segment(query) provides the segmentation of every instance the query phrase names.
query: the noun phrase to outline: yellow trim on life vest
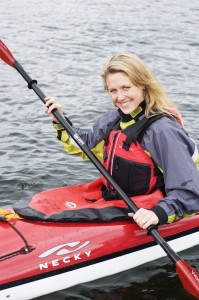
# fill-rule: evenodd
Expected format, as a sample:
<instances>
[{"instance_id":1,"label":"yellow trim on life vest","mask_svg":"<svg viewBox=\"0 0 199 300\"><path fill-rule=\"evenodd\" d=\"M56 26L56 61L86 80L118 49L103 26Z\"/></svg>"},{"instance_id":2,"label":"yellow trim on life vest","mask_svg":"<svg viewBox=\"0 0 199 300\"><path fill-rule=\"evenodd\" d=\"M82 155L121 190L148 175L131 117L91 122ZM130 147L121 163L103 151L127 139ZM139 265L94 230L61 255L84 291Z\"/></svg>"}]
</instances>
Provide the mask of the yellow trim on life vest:
<instances>
[{"instance_id":1,"label":"yellow trim on life vest","mask_svg":"<svg viewBox=\"0 0 199 300\"><path fill-rule=\"evenodd\" d=\"M135 109L136 110L129 115L133 116L131 117L134 118L143 110L141 106L139 106Z\"/></svg>"},{"instance_id":2,"label":"yellow trim on life vest","mask_svg":"<svg viewBox=\"0 0 199 300\"><path fill-rule=\"evenodd\" d=\"M135 111L130 114L133 119L128 122L122 122L121 120L120 124L120 128L123 130L127 128L129 126L135 123L135 122L134 118L143 110L141 106L138 106L135 110Z\"/></svg>"},{"instance_id":3,"label":"yellow trim on life vest","mask_svg":"<svg viewBox=\"0 0 199 300\"><path fill-rule=\"evenodd\" d=\"M135 119L134 121L133 119L128 122L122 122L121 120L120 125L121 130L123 130L130 126L131 125L135 123Z\"/></svg>"}]
</instances>

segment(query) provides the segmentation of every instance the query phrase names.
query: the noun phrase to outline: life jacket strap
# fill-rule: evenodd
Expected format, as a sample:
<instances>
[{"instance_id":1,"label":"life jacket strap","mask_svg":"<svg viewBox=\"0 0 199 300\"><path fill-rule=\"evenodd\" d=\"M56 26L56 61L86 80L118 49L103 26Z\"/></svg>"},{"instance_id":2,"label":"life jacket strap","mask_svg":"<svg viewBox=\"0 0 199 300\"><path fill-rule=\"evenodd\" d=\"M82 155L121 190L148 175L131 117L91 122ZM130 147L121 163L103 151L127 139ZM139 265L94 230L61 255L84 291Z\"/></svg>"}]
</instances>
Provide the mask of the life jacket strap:
<instances>
[{"instance_id":1,"label":"life jacket strap","mask_svg":"<svg viewBox=\"0 0 199 300\"><path fill-rule=\"evenodd\" d=\"M135 123L126 128L123 132L127 137L123 143L123 147L122 148L128 151L132 142L133 142L135 145L138 140L140 143L148 127L154 122L158 119L162 118L164 116L162 113L161 115L157 115L149 118L144 117L142 120L138 121Z\"/></svg>"},{"instance_id":2,"label":"life jacket strap","mask_svg":"<svg viewBox=\"0 0 199 300\"><path fill-rule=\"evenodd\" d=\"M104 146L107 146L108 142L108 138L110 133L114 128L117 129L119 128L119 122L121 121L121 117L119 115L114 121L110 123L107 129L106 134L104 139L105 143L104 141Z\"/></svg>"}]
</instances>

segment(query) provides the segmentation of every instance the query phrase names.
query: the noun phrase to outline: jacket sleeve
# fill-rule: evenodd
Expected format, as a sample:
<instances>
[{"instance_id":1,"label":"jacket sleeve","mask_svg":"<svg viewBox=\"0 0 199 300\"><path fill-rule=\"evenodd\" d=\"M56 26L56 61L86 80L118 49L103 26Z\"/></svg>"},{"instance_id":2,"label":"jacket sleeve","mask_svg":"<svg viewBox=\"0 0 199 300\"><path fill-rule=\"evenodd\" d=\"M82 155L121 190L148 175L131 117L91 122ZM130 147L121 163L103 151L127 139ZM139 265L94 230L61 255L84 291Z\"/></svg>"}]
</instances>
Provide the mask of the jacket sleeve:
<instances>
[{"instance_id":1,"label":"jacket sleeve","mask_svg":"<svg viewBox=\"0 0 199 300\"><path fill-rule=\"evenodd\" d=\"M170 223L182 217L191 215L199 211L199 173L193 161L198 161L197 148L193 140L188 135L184 129L174 120L165 117L158 120L151 125L146 132L142 142L145 149L149 151L156 164L162 169L164 178L166 195L165 198L160 200L157 206L151 209L158 215L161 224Z\"/></svg>"},{"instance_id":2,"label":"jacket sleeve","mask_svg":"<svg viewBox=\"0 0 199 300\"><path fill-rule=\"evenodd\" d=\"M99 160L102 160L102 151L104 143L104 139L106 135L107 129L109 125L118 115L118 111L116 110L111 110L100 116L96 121L91 129L87 130L83 130L80 128L74 128L78 134L81 138L96 156ZM87 156L85 155L75 142L68 134L61 124L54 124L54 127L57 131L57 137L61 142L65 150L68 154L71 154L81 156L84 160L88 160Z\"/></svg>"}]
</instances>

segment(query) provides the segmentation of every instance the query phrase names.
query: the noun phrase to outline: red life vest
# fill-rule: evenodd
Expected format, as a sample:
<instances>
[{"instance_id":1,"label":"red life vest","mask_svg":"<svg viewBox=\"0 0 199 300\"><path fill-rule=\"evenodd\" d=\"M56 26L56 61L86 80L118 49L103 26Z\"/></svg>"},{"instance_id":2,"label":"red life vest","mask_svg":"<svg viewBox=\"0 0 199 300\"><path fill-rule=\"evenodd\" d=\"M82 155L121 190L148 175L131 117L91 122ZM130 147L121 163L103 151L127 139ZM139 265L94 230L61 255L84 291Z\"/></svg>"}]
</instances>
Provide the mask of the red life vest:
<instances>
[{"instance_id":1,"label":"red life vest","mask_svg":"<svg viewBox=\"0 0 199 300\"><path fill-rule=\"evenodd\" d=\"M103 157L103 165L122 189L130 196L144 195L151 193L155 188L164 188L163 178L162 174L154 163L152 159L141 146L141 139L148 126L157 119L163 117L163 114L146 119L145 117L123 130L117 129L119 125L120 119L116 120L115 124L110 125L109 132L104 148ZM113 189L103 176L103 183L108 191L113 191Z\"/></svg>"}]
</instances>

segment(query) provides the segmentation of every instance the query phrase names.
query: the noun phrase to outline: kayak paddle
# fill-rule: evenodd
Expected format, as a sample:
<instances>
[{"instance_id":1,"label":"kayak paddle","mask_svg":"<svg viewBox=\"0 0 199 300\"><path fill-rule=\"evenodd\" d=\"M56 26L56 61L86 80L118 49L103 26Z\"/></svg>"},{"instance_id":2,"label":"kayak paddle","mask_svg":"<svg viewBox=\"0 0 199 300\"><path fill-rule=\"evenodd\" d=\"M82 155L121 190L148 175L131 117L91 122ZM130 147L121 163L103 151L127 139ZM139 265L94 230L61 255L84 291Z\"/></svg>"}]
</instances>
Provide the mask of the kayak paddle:
<instances>
[{"instance_id":1,"label":"kayak paddle","mask_svg":"<svg viewBox=\"0 0 199 300\"><path fill-rule=\"evenodd\" d=\"M151 234L155 240L162 248L173 263L175 264L177 273L185 290L197 299L199 299L199 275L196 270L187 263L181 259L178 255L169 245L165 240L158 232L156 226L150 226L148 229L148 234ZM104 176L117 192L121 197L133 213L137 212L138 208L132 200L126 194L114 180L98 159L95 156L71 125L71 122L61 114L55 109L52 113L62 125L64 128L74 140L80 148L87 156L90 160L100 172ZM26 72L20 64L15 59L10 51L0 39L0 58L6 63L17 70L25 80L28 84L28 88L33 90L42 101L45 105L45 100L46 96L41 90L38 86L36 80L32 80L30 76Z\"/></svg>"}]
</instances>

